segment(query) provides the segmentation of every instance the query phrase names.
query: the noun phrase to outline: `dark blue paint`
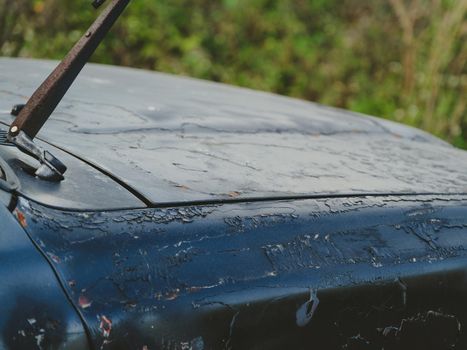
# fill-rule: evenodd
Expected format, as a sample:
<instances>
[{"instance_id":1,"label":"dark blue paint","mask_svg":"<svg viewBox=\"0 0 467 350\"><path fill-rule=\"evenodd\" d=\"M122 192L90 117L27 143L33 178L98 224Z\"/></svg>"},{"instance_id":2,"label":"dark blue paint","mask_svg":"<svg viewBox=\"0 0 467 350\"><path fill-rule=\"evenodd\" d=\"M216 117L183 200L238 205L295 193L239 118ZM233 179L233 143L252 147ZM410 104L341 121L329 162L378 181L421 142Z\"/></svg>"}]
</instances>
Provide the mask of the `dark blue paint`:
<instances>
[{"instance_id":1,"label":"dark blue paint","mask_svg":"<svg viewBox=\"0 0 467 350\"><path fill-rule=\"evenodd\" d=\"M88 349L88 341L83 325L73 307L69 302L47 261L36 249L33 243L10 212L2 204L0 207L0 349L56 349L60 347L70 349Z\"/></svg>"},{"instance_id":2,"label":"dark blue paint","mask_svg":"<svg viewBox=\"0 0 467 350\"><path fill-rule=\"evenodd\" d=\"M400 327L401 322L415 322L429 311L442 312L464 326L467 318L463 310L465 287L462 277L467 260L467 215L467 196L411 196L405 197L364 197L357 199L333 199L231 204L209 206L105 212L73 213L50 209L22 200L19 206L28 223L27 230L52 263L68 293L86 321L96 348L114 349L135 348L184 349L201 343L203 349L280 349L286 346L296 349L309 349L311 344L319 344L319 349L339 349L359 334L380 348L389 341L382 333L386 327ZM452 330L451 326L440 329L440 339ZM104 332L107 320L112 323L109 335ZM406 340L395 339L403 350L407 344ZM414 334L409 340L423 341ZM457 346L466 346L462 339Z\"/></svg>"}]
</instances>

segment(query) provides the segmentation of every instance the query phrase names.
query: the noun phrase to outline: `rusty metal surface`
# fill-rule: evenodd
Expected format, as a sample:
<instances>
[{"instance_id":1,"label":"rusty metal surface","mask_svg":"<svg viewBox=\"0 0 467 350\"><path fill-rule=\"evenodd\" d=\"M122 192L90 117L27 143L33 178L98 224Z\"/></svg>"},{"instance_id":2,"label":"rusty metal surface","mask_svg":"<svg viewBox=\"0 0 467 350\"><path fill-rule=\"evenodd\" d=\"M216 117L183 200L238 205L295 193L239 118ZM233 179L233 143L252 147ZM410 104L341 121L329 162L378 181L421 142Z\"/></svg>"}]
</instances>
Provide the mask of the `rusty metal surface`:
<instances>
[{"instance_id":1,"label":"rusty metal surface","mask_svg":"<svg viewBox=\"0 0 467 350\"><path fill-rule=\"evenodd\" d=\"M154 204L197 201L236 200L288 196L398 192L422 193L431 192L467 192L467 153L454 148L423 132L387 121L324 107L303 101L211 83L136 70L89 64L39 136L105 169L144 196ZM7 112L14 104L21 103L50 70L54 62L0 59L0 120L9 123L13 120Z\"/></svg>"},{"instance_id":2,"label":"rusty metal surface","mask_svg":"<svg viewBox=\"0 0 467 350\"><path fill-rule=\"evenodd\" d=\"M13 127L17 126L16 130L23 131L32 139L33 139L55 109L78 75L107 33L131 0L112 0L112 2L101 14L89 29L76 44L64 59L53 71L34 93L11 125L10 134Z\"/></svg>"},{"instance_id":3,"label":"rusty metal surface","mask_svg":"<svg viewBox=\"0 0 467 350\"><path fill-rule=\"evenodd\" d=\"M330 199L232 204L108 212L62 212L21 200L17 209L28 232L52 264L67 292L89 327L95 348L108 349L276 349L309 349L311 344L318 349L399 349L465 349L467 345L466 279L467 249L467 196L388 196L345 199Z\"/></svg>"}]
</instances>

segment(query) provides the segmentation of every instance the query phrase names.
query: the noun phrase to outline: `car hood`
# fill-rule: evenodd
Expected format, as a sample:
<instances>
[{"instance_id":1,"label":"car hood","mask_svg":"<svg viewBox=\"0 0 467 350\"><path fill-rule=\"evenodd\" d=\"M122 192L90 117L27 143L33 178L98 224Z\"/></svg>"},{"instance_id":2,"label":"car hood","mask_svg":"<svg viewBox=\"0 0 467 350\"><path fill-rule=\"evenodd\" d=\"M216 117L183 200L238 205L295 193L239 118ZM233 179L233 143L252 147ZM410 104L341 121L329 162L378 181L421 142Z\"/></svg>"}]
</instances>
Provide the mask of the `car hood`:
<instances>
[{"instance_id":1,"label":"car hood","mask_svg":"<svg viewBox=\"0 0 467 350\"><path fill-rule=\"evenodd\" d=\"M461 193L467 190L467 154L421 131L391 122L281 96L192 79L132 69L89 64L41 132L38 137L98 167L156 205L174 203L310 196L411 193ZM0 59L0 121L9 124L13 120L8 112L12 105L25 102L37 86L55 66L57 62L19 59Z\"/></svg>"}]
</instances>

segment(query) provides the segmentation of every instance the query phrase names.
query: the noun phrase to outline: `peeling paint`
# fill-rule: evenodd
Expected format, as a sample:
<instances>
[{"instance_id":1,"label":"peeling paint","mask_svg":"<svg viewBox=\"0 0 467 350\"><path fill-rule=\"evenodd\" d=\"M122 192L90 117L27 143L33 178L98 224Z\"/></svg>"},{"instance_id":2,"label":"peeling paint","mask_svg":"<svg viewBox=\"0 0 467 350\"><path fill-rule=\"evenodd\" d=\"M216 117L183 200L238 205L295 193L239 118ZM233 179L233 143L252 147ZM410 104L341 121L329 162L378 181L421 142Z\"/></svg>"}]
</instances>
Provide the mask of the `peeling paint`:
<instances>
[{"instance_id":1,"label":"peeling paint","mask_svg":"<svg viewBox=\"0 0 467 350\"><path fill-rule=\"evenodd\" d=\"M146 197L154 205L191 202L319 195L378 193L461 193L465 191L467 154L424 132L391 122L279 96L204 82L152 73L130 72L126 69L91 65L86 67L81 78L58 108L41 134L42 138L86 159L123 179L125 184ZM30 93L29 89L53 68L54 63L2 58L0 62L0 110L7 110ZM132 89L102 89L102 81L115 86L124 86L130 80L134 82ZM122 195L115 199L135 206L138 202ZM9 125L11 118L10 114L0 113L0 122ZM98 91L89 101L89 91ZM95 178L100 175L89 170L88 174Z\"/></svg>"},{"instance_id":2,"label":"peeling paint","mask_svg":"<svg viewBox=\"0 0 467 350\"><path fill-rule=\"evenodd\" d=\"M18 221L23 228L26 228L27 226L27 220L24 214L20 211L16 209L14 212Z\"/></svg>"},{"instance_id":3,"label":"peeling paint","mask_svg":"<svg viewBox=\"0 0 467 350\"><path fill-rule=\"evenodd\" d=\"M460 272L467 262L467 220L465 214L467 196L450 196L415 196L398 200L392 197L350 199L346 198L179 207L102 212L66 212L41 206L34 202L20 203L19 209L30 219L26 229L40 248L47 252L71 299L83 315L92 334L95 348L113 349L127 340L136 348L179 350L183 347L196 349L193 340L201 336L203 348L263 348L280 349L287 345L302 350L301 344L328 342L331 349L351 348L352 344L379 344L393 333L402 334L401 320L416 324L431 311L454 316L462 326L467 319L455 311L461 300L456 297L462 289Z\"/></svg>"},{"instance_id":4,"label":"peeling paint","mask_svg":"<svg viewBox=\"0 0 467 350\"><path fill-rule=\"evenodd\" d=\"M312 288L310 291L310 296L309 300L299 307L296 313L296 320L297 326L301 327L305 327L312 319L317 309L319 304L319 300L316 292Z\"/></svg>"},{"instance_id":5,"label":"peeling paint","mask_svg":"<svg viewBox=\"0 0 467 350\"><path fill-rule=\"evenodd\" d=\"M101 331L104 338L106 338L110 337L111 332L112 328L112 321L105 316L106 315L101 315L99 319L100 323L99 324L99 328Z\"/></svg>"},{"instance_id":6,"label":"peeling paint","mask_svg":"<svg viewBox=\"0 0 467 350\"><path fill-rule=\"evenodd\" d=\"M81 307L79 308L85 309L91 307L92 303L85 295L80 295L79 299L78 300L78 305Z\"/></svg>"}]
</instances>

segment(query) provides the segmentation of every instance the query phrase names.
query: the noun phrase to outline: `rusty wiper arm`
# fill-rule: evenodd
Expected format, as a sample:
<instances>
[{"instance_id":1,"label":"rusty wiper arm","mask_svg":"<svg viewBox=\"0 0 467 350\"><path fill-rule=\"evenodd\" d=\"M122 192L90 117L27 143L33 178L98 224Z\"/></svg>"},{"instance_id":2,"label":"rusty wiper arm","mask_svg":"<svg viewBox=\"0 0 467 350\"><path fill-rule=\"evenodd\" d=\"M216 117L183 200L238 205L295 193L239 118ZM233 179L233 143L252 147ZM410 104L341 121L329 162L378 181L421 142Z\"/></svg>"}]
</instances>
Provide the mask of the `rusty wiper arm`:
<instances>
[{"instance_id":1,"label":"rusty wiper arm","mask_svg":"<svg viewBox=\"0 0 467 350\"><path fill-rule=\"evenodd\" d=\"M62 180L66 167L57 159L34 144L33 140L60 102L94 52L131 0L112 0L84 35L74 46L63 60L34 93L25 105L15 109L18 115L9 128L8 139L24 152L41 161L41 166L35 174L39 177L50 180ZM96 8L102 5L106 0L93 0L92 4Z\"/></svg>"},{"instance_id":2,"label":"rusty wiper arm","mask_svg":"<svg viewBox=\"0 0 467 350\"><path fill-rule=\"evenodd\" d=\"M55 109L89 59L110 29L131 0L113 0L111 4L106 8L79 41L75 45L63 60L35 92L24 107L11 125L10 134L14 134L19 131L23 131L32 139L33 139ZM102 4L104 0L94 0L93 5L96 7Z\"/></svg>"}]
</instances>

